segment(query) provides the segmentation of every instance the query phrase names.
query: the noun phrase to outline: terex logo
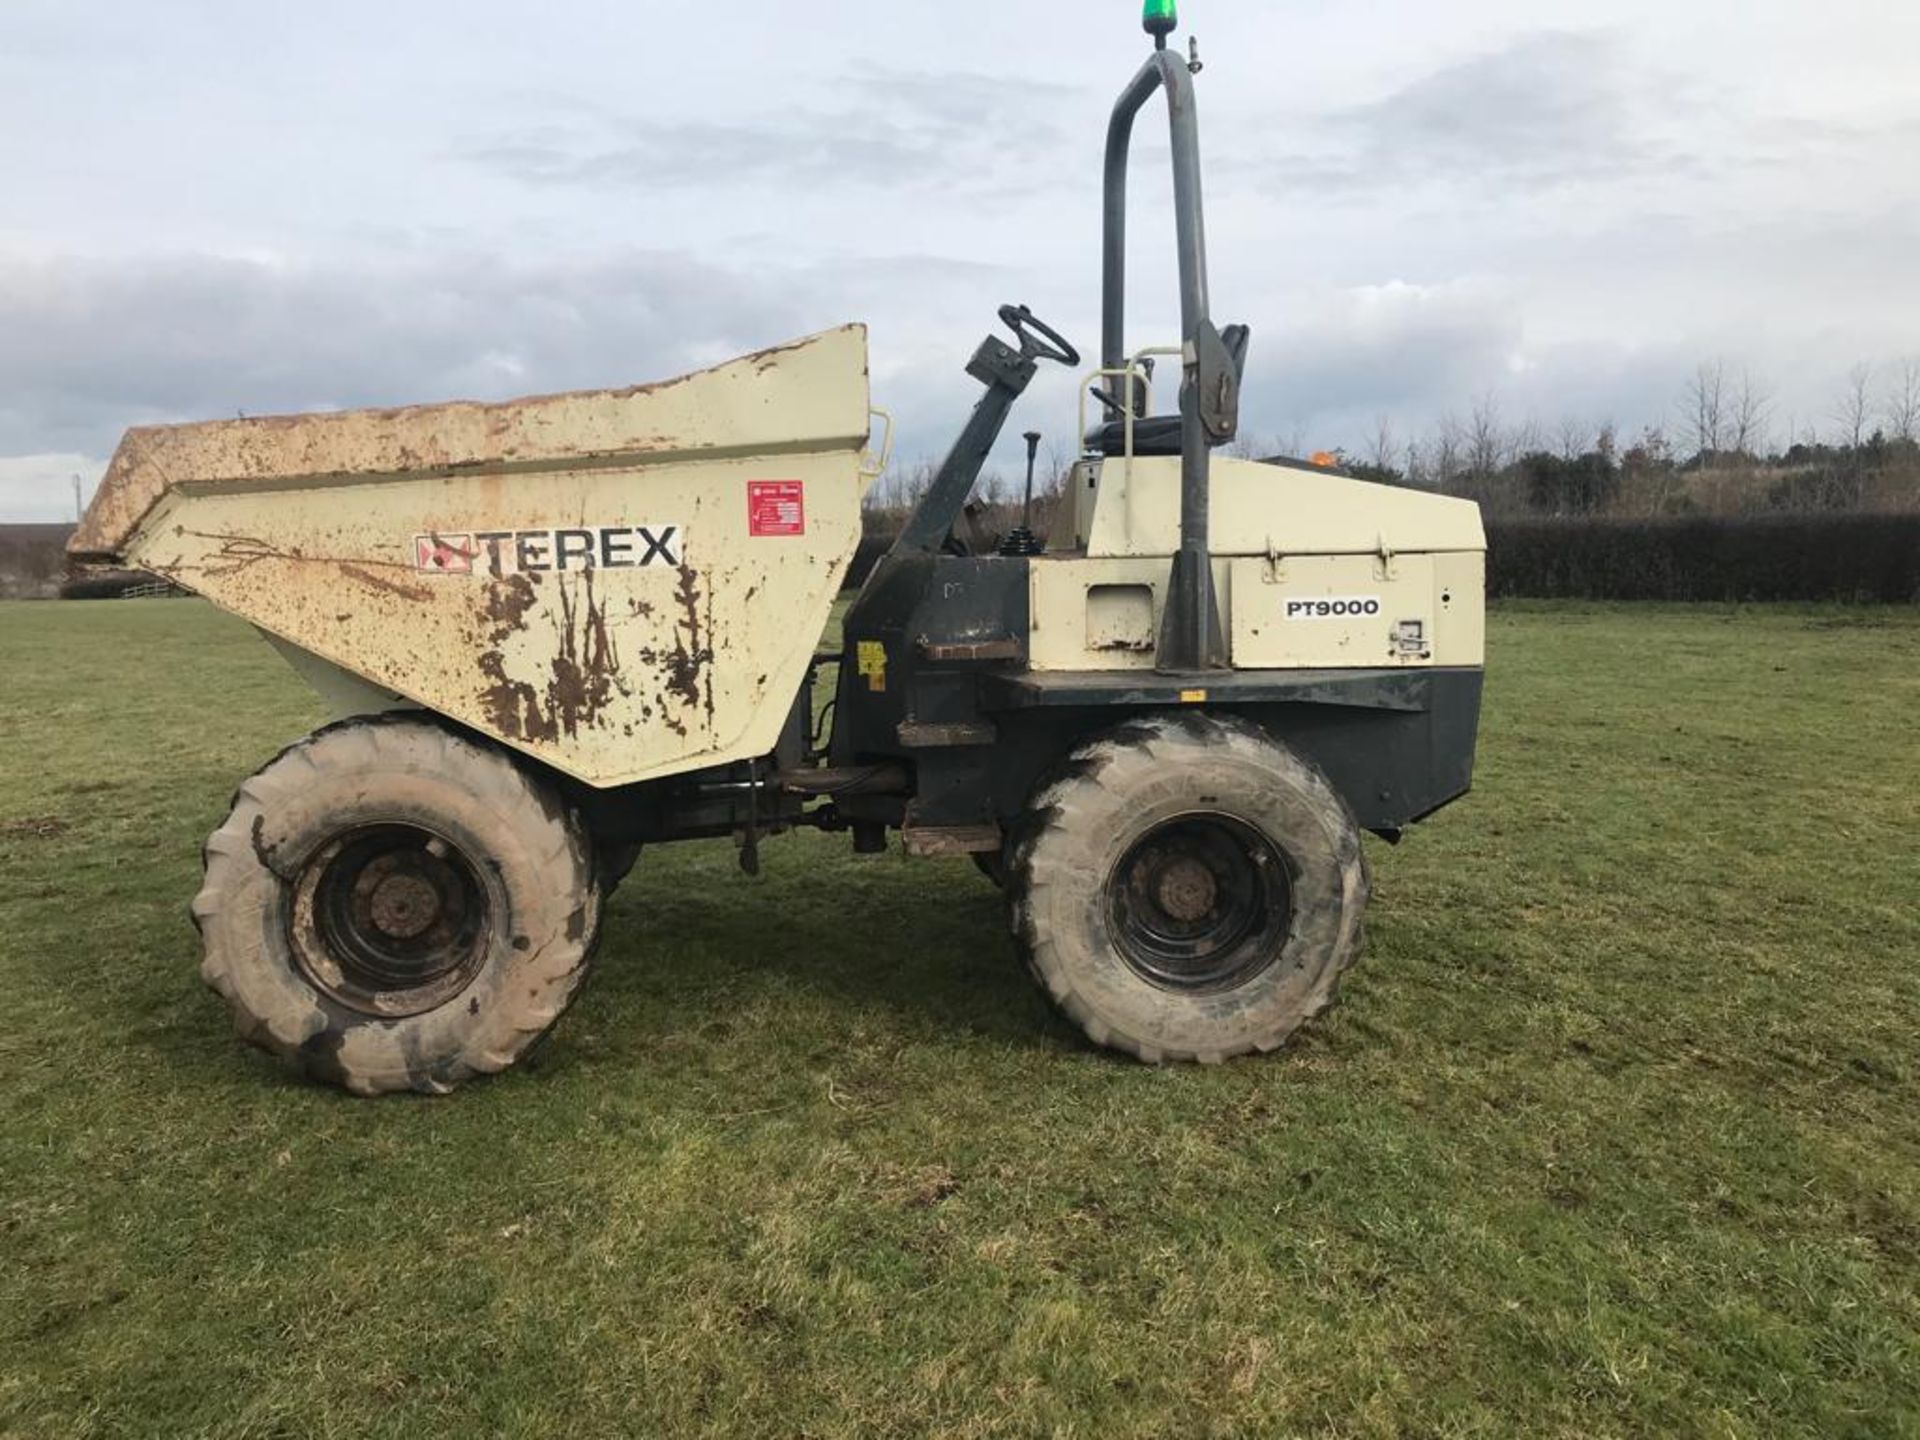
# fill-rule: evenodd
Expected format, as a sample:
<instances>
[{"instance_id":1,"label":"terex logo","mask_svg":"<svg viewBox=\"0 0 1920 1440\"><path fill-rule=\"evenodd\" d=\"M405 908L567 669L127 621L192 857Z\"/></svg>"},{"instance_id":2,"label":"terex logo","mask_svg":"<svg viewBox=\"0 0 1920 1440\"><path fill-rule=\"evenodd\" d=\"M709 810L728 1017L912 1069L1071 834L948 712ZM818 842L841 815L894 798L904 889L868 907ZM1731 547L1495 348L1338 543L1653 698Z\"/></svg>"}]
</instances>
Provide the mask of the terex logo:
<instances>
[{"instance_id":1,"label":"terex logo","mask_svg":"<svg viewBox=\"0 0 1920 1440\"><path fill-rule=\"evenodd\" d=\"M428 573L466 575L481 572L496 578L511 574L676 567L681 563L683 532L677 525L649 527L619 526L423 535L414 537L415 568Z\"/></svg>"},{"instance_id":2,"label":"terex logo","mask_svg":"<svg viewBox=\"0 0 1920 1440\"><path fill-rule=\"evenodd\" d=\"M474 557L473 538L470 534L416 536L414 541L415 569L431 573L456 574L470 574Z\"/></svg>"}]
</instances>

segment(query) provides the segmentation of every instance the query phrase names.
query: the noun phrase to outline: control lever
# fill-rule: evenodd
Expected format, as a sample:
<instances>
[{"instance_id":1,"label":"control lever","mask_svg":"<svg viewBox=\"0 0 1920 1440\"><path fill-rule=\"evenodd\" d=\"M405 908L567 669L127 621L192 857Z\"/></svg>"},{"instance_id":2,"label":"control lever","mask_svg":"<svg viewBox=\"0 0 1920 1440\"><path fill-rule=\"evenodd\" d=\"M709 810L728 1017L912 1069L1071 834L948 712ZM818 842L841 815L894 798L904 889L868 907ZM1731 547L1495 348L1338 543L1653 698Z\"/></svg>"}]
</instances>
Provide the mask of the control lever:
<instances>
[{"instance_id":1,"label":"control lever","mask_svg":"<svg viewBox=\"0 0 1920 1440\"><path fill-rule=\"evenodd\" d=\"M999 551L1002 556L1015 557L1040 555L1044 553L1044 546L1031 529L1034 481L1037 455L1042 436L1039 431L1028 431L1024 436L1028 452L1022 523L1003 539Z\"/></svg>"}]
</instances>

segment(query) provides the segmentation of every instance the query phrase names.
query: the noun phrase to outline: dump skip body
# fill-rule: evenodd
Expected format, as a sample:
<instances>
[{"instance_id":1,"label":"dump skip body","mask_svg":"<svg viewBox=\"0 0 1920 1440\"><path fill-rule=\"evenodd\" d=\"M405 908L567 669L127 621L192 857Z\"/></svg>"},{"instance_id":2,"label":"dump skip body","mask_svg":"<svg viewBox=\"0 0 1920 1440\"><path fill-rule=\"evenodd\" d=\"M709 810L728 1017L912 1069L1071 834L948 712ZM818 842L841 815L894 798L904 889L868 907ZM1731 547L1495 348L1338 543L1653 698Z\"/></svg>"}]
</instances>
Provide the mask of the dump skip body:
<instances>
[{"instance_id":1,"label":"dump skip body","mask_svg":"<svg viewBox=\"0 0 1920 1440\"><path fill-rule=\"evenodd\" d=\"M597 787L634 783L758 756L772 750L858 544L869 416L865 328L852 325L663 384L507 402L253 419L129 431L69 551L78 562L126 564L167 578L262 628L330 691L359 698L353 709L420 707L438 712Z\"/></svg>"}]
</instances>

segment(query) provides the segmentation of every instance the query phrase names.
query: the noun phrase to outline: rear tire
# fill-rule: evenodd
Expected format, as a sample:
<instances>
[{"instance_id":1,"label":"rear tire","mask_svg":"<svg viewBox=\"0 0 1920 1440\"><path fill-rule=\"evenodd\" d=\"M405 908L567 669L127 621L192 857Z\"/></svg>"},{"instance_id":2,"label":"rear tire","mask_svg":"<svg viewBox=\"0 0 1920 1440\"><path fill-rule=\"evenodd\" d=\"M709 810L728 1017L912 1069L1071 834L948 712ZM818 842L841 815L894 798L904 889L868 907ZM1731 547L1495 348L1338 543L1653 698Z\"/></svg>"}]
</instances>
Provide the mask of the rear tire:
<instances>
[{"instance_id":1,"label":"rear tire","mask_svg":"<svg viewBox=\"0 0 1920 1440\"><path fill-rule=\"evenodd\" d=\"M1361 956L1370 880L1359 830L1345 802L1316 767L1247 722L1229 716L1185 713L1142 718L1082 747L1036 797L1013 845L1010 874L1014 931L1032 971L1057 1007L1097 1043L1146 1061L1218 1063L1249 1052L1271 1052L1335 1000L1340 976Z\"/></svg>"},{"instance_id":2,"label":"rear tire","mask_svg":"<svg viewBox=\"0 0 1920 1440\"><path fill-rule=\"evenodd\" d=\"M229 1003L240 1035L313 1078L364 1096L404 1091L443 1094L472 1077L502 1071L522 1057L555 1023L583 981L596 938L601 902L587 836L559 797L505 756L414 716L349 721L298 742L241 786L228 819L205 847L205 883L192 908L205 948L202 978Z\"/></svg>"}]
</instances>

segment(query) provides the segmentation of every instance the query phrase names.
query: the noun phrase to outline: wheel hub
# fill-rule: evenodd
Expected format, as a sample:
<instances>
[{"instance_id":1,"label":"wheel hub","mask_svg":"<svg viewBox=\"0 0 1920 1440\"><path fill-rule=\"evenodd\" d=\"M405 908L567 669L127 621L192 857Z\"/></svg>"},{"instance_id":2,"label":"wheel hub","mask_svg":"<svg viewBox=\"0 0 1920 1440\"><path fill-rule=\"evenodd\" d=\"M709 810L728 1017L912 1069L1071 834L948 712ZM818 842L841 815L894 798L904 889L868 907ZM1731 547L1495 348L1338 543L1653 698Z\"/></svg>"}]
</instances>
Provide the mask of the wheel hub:
<instances>
[{"instance_id":1,"label":"wheel hub","mask_svg":"<svg viewBox=\"0 0 1920 1440\"><path fill-rule=\"evenodd\" d=\"M1173 861L1161 870L1155 892L1159 907L1171 918L1188 923L1203 919L1214 909L1218 895L1218 886L1212 874L1198 861L1184 856Z\"/></svg>"},{"instance_id":2,"label":"wheel hub","mask_svg":"<svg viewBox=\"0 0 1920 1440\"><path fill-rule=\"evenodd\" d=\"M371 922L382 934L395 939L414 939L429 930L439 919L443 908L439 891L420 874L389 874L372 884L368 908ZM370 866L368 878L363 878L360 885L363 890L368 887L374 867Z\"/></svg>"},{"instance_id":3,"label":"wheel hub","mask_svg":"<svg viewBox=\"0 0 1920 1440\"><path fill-rule=\"evenodd\" d=\"M1108 880L1108 919L1116 950L1129 967L1162 989L1212 994L1240 987L1271 966L1285 949L1293 918L1290 870L1280 850L1258 829L1229 815L1209 813L1180 817L1155 826L1124 855Z\"/></svg>"}]
</instances>

